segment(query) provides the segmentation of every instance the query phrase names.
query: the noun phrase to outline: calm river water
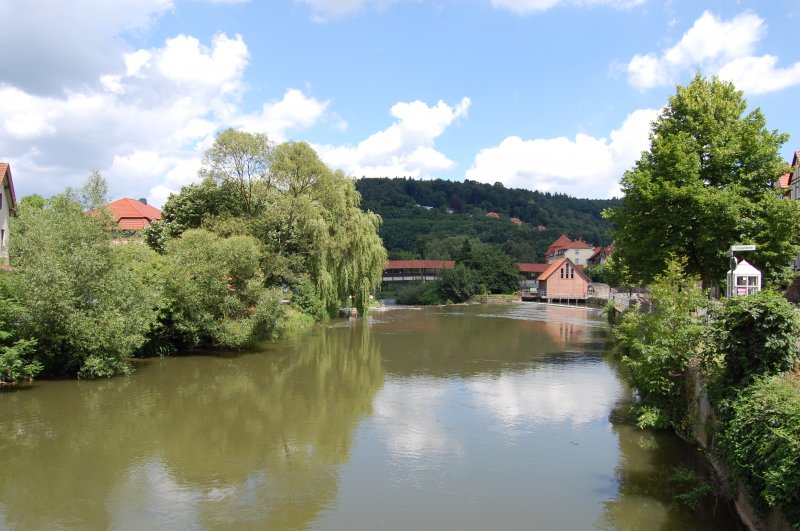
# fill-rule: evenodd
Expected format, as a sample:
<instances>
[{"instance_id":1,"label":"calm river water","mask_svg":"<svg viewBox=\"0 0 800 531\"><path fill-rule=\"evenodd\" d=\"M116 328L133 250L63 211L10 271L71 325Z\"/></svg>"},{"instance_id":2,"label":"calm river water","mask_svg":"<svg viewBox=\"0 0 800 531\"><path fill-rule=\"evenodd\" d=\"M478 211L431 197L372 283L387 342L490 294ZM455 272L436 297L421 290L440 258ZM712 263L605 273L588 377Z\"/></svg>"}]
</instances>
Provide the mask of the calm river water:
<instances>
[{"instance_id":1,"label":"calm river water","mask_svg":"<svg viewBox=\"0 0 800 531\"><path fill-rule=\"evenodd\" d=\"M594 529L735 529L726 505L707 503L694 513L674 500L673 466L693 466L695 450L673 437L609 423L609 413L630 395L606 355L608 330L598 310L525 303L512 305L393 310L377 313L367 320L335 321L265 346L262 352L240 355L203 355L144 360L133 376L93 382L37 382L28 389L0 393L0 528L18 529Z\"/></svg>"}]
</instances>

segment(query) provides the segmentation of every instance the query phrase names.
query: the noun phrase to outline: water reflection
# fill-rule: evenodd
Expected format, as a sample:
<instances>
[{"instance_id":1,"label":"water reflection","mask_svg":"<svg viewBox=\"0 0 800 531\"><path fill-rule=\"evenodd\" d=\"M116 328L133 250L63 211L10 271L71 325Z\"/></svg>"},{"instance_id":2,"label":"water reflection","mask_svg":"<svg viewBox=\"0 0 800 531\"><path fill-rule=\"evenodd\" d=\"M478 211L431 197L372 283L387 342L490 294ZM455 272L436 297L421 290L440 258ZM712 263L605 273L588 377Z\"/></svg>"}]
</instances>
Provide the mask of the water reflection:
<instances>
[{"instance_id":1,"label":"water reflection","mask_svg":"<svg viewBox=\"0 0 800 531\"><path fill-rule=\"evenodd\" d=\"M383 380L379 353L365 326L356 326L331 335L320 331L270 346L265 353L231 358L208 356L155 360L145 364L133 377L97 382L48 382L29 392L0 394L0 448L5 463L0 476L0 505L5 522L12 528L172 528L227 527L233 523L261 528L302 528L336 498L338 468L349 459L353 434L360 418L371 413L373 398Z\"/></svg>"},{"instance_id":2,"label":"water reflection","mask_svg":"<svg viewBox=\"0 0 800 531\"><path fill-rule=\"evenodd\" d=\"M665 470L681 460L680 442L608 423L609 410L628 393L603 353L608 341L606 325L595 310L529 304L390 311L369 320L337 321L265 347L262 353L239 356L202 356L146 361L133 377L97 382L45 382L25 392L0 393L0 528L69 529L99 528L246 529L463 529L715 528L709 519L697 523L670 503L674 492L664 485Z\"/></svg>"}]
</instances>

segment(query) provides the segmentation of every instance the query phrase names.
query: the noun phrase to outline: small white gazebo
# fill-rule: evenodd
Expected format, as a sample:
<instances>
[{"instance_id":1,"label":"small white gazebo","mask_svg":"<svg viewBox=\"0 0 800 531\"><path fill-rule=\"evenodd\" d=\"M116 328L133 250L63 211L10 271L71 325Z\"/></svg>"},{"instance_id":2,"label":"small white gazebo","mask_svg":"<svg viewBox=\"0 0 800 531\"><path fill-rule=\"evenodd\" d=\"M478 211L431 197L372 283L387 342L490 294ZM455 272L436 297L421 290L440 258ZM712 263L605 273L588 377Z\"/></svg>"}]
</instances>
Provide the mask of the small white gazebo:
<instances>
[{"instance_id":1,"label":"small white gazebo","mask_svg":"<svg viewBox=\"0 0 800 531\"><path fill-rule=\"evenodd\" d=\"M738 263L734 269L728 271L727 276L727 295L728 299L740 295L751 295L757 293L761 290L762 273L745 260Z\"/></svg>"}]
</instances>

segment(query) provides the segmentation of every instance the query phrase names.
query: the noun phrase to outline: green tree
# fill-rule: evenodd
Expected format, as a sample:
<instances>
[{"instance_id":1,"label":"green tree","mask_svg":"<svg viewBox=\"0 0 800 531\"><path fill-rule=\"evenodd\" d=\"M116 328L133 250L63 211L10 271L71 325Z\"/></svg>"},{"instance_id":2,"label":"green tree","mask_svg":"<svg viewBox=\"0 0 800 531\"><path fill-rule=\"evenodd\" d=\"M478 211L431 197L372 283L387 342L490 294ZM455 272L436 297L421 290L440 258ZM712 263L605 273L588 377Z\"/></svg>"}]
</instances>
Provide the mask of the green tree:
<instances>
[{"instance_id":1,"label":"green tree","mask_svg":"<svg viewBox=\"0 0 800 531\"><path fill-rule=\"evenodd\" d=\"M463 264L457 264L453 270L442 270L441 275L439 289L441 295L444 300L456 303L464 302L477 293L478 289L477 275L475 271L469 269Z\"/></svg>"},{"instance_id":2,"label":"green tree","mask_svg":"<svg viewBox=\"0 0 800 531\"><path fill-rule=\"evenodd\" d=\"M478 281L487 291L494 294L506 293L514 293L520 289L522 278L518 264L514 259L498 249L491 246L487 246L481 249L473 251L470 258L464 265L476 272Z\"/></svg>"},{"instance_id":3,"label":"green tree","mask_svg":"<svg viewBox=\"0 0 800 531\"><path fill-rule=\"evenodd\" d=\"M766 121L759 108L747 113L747 102L731 83L721 81L715 77L709 80L698 74L687 86L679 86L662 113L653 123L650 138L650 148L623 177L621 182L624 195L621 207L607 211L607 217L614 223L615 257L643 282L649 282L663 270L671 254L688 257L687 272L700 275L705 287L720 282L728 266L726 252L733 243L754 243L759 247L752 260L763 269L767 278L777 280L783 277L789 260L798 252L793 242L800 228L800 205L780 197L772 184L786 168L778 150L789 137L766 129ZM780 230L776 230L772 223L780 223Z\"/></svg>"},{"instance_id":4,"label":"green tree","mask_svg":"<svg viewBox=\"0 0 800 531\"><path fill-rule=\"evenodd\" d=\"M652 294L653 312L630 311L625 313L622 320L615 330L623 353L622 364L630 382L637 390L641 398L639 413L639 425L662 428L671 426L680 432L686 432L689 426L686 416L686 405L688 401L686 370L691 360L699 359L703 336L706 329L698 311L708 306L708 302L699 286L699 279L685 273L686 259L671 259L663 273L657 276L650 288Z\"/></svg>"},{"instance_id":5,"label":"green tree","mask_svg":"<svg viewBox=\"0 0 800 531\"><path fill-rule=\"evenodd\" d=\"M161 286L150 275L159 257L147 247L136 243L113 245L104 220L84 215L82 206L65 195L46 200L41 208L22 203L18 217L12 220L15 237L10 245L10 260L18 280L18 296L23 309L19 324L21 337L37 337L36 358L43 364L45 373L52 375L77 374L81 377L102 377L129 372L131 368L127 360L144 342L158 315L161 301Z\"/></svg>"},{"instance_id":6,"label":"green tree","mask_svg":"<svg viewBox=\"0 0 800 531\"><path fill-rule=\"evenodd\" d=\"M42 364L34 358L36 339L25 339L19 337L16 325L24 309L17 298L11 277L12 273L0 269L0 383L7 382L18 382L31 379L43 370Z\"/></svg>"},{"instance_id":7,"label":"green tree","mask_svg":"<svg viewBox=\"0 0 800 531\"><path fill-rule=\"evenodd\" d=\"M222 238L203 229L190 229L177 238L169 241L166 247L165 292L170 312L169 318L177 343L185 347L208 346L230 348L244 348L260 340L271 338L280 331L282 316L280 290L264 288L260 263L260 243L252 236L237 236Z\"/></svg>"},{"instance_id":8,"label":"green tree","mask_svg":"<svg viewBox=\"0 0 800 531\"><path fill-rule=\"evenodd\" d=\"M214 143L204 154L203 167L200 173L201 177L209 177L219 184L227 183L236 193L246 214L251 215L258 213L266 204L266 194L271 185L269 171L272 158L273 146L265 134L253 134L229 128L219 133Z\"/></svg>"}]
</instances>

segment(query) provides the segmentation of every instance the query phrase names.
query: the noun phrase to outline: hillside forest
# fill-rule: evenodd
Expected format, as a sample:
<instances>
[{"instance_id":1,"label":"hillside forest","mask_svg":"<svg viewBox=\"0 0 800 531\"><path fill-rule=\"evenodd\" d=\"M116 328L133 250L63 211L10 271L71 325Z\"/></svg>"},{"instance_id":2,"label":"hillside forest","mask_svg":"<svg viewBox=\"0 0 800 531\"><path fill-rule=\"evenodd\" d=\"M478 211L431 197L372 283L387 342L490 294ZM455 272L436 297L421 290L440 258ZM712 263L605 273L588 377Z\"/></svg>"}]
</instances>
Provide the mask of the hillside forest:
<instances>
[{"instance_id":1,"label":"hillside forest","mask_svg":"<svg viewBox=\"0 0 800 531\"><path fill-rule=\"evenodd\" d=\"M455 259L466 237L474 244L487 244L498 248L519 262L543 262L546 248L562 234L597 245L611 244L610 223L601 217L604 209L619 207L619 199L602 200L578 199L562 194L507 188L500 183L492 185L468 180L461 182L445 180L416 180L408 178L363 178L356 181L356 188L362 196L361 208L379 214L384 222L378 230L391 259ZM490 212L496 213L499 217L487 217ZM512 222L510 218L517 218L519 223Z\"/></svg>"}]
</instances>

